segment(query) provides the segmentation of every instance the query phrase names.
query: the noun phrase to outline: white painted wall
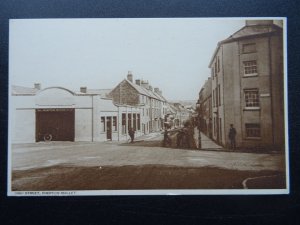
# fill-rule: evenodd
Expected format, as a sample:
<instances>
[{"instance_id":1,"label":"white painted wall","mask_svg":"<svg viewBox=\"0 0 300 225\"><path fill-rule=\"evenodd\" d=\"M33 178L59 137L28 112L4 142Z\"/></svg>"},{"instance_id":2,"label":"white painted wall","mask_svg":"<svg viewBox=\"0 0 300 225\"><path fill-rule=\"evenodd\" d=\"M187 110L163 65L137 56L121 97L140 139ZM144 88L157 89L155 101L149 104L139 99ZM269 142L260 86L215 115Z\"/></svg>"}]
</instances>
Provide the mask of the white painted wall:
<instances>
[{"instance_id":1,"label":"white painted wall","mask_svg":"<svg viewBox=\"0 0 300 225\"><path fill-rule=\"evenodd\" d=\"M15 111L14 118L10 118L15 121L13 121L11 129L11 133L12 143L31 143L35 142L35 110L33 109L20 109Z\"/></svg>"},{"instance_id":2,"label":"white painted wall","mask_svg":"<svg viewBox=\"0 0 300 225\"><path fill-rule=\"evenodd\" d=\"M92 136L92 131L93 127L92 122L92 109L75 109L75 141L93 141Z\"/></svg>"}]
</instances>

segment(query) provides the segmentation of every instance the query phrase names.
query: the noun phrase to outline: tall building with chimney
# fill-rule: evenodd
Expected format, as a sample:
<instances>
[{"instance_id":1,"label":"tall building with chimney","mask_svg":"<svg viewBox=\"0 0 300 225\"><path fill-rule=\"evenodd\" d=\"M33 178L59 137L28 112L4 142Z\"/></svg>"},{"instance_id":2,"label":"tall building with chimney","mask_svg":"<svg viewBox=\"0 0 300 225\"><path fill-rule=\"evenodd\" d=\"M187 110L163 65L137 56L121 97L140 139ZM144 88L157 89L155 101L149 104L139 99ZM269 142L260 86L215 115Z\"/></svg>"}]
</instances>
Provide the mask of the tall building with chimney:
<instances>
[{"instance_id":1,"label":"tall building with chimney","mask_svg":"<svg viewBox=\"0 0 300 225\"><path fill-rule=\"evenodd\" d=\"M109 94L115 104L124 105L136 106L140 107L142 112L140 117L142 133L147 134L153 132L158 131L164 127L164 118L166 111L166 99L162 95L162 91L158 88L154 88L150 85L148 81L138 79L134 82L132 73L129 71L126 79L120 82ZM123 125L125 130L132 126L131 121L135 119L133 114L133 118L126 118L130 122L126 125L126 119L124 119ZM128 116L131 117L131 115Z\"/></svg>"},{"instance_id":2,"label":"tall building with chimney","mask_svg":"<svg viewBox=\"0 0 300 225\"><path fill-rule=\"evenodd\" d=\"M246 25L228 38L218 43L217 47L209 64L209 68L211 68L212 87L212 136L215 141L226 147L229 142L228 133L231 123L237 131L236 140L238 147L270 147L283 149L285 141L284 136L284 83L283 60L283 40L282 23L279 21L265 20L248 20Z\"/></svg>"}]
</instances>

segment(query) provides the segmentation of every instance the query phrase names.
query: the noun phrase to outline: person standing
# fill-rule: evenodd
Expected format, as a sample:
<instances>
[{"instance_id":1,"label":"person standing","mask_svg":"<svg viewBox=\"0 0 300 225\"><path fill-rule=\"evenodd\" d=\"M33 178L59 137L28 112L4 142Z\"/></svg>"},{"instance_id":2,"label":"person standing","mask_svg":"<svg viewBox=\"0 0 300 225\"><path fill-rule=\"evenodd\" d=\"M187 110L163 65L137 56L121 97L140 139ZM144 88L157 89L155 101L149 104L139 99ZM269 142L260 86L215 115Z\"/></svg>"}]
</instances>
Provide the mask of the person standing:
<instances>
[{"instance_id":1,"label":"person standing","mask_svg":"<svg viewBox=\"0 0 300 225\"><path fill-rule=\"evenodd\" d=\"M131 143L133 143L134 139L134 136L135 132L131 126L129 129L129 135L131 139Z\"/></svg>"},{"instance_id":2,"label":"person standing","mask_svg":"<svg viewBox=\"0 0 300 225\"><path fill-rule=\"evenodd\" d=\"M236 147L236 143L235 139L236 135L236 130L233 126L233 124L230 124L229 135L228 134L231 146L231 149L235 149Z\"/></svg>"}]
</instances>

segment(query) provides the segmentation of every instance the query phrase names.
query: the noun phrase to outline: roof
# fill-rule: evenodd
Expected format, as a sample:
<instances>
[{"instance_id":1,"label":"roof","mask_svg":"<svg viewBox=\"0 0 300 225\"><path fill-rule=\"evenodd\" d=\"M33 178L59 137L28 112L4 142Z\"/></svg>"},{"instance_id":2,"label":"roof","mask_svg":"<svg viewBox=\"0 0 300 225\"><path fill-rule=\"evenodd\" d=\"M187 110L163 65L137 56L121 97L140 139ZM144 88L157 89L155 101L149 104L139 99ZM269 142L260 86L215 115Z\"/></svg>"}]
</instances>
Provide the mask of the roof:
<instances>
[{"instance_id":1,"label":"roof","mask_svg":"<svg viewBox=\"0 0 300 225\"><path fill-rule=\"evenodd\" d=\"M227 38L219 42L217 46L209 64L209 67L211 67L213 60L221 45L223 44L232 42L243 39L250 38L258 36L263 36L275 33L282 30L282 28L274 24L270 24L268 25L247 25L242 28Z\"/></svg>"},{"instance_id":2,"label":"roof","mask_svg":"<svg viewBox=\"0 0 300 225\"><path fill-rule=\"evenodd\" d=\"M107 97L107 96L111 91L113 89L87 89L86 92L86 94L100 95L102 97Z\"/></svg>"},{"instance_id":3,"label":"roof","mask_svg":"<svg viewBox=\"0 0 300 225\"><path fill-rule=\"evenodd\" d=\"M36 88L23 87L23 86L12 85L12 95L34 95L40 90Z\"/></svg>"},{"instance_id":4,"label":"roof","mask_svg":"<svg viewBox=\"0 0 300 225\"><path fill-rule=\"evenodd\" d=\"M281 29L279 26L272 24L268 25L255 25L245 26L236 32L226 39L221 42L224 43L234 41L238 39L251 37L252 36L268 34L276 32L280 29Z\"/></svg>"},{"instance_id":5,"label":"roof","mask_svg":"<svg viewBox=\"0 0 300 225\"><path fill-rule=\"evenodd\" d=\"M130 85L140 94L153 98L163 101L166 101L166 99L157 93L156 93L141 86L129 81L130 80L125 79L120 83L125 82L126 82Z\"/></svg>"}]
</instances>

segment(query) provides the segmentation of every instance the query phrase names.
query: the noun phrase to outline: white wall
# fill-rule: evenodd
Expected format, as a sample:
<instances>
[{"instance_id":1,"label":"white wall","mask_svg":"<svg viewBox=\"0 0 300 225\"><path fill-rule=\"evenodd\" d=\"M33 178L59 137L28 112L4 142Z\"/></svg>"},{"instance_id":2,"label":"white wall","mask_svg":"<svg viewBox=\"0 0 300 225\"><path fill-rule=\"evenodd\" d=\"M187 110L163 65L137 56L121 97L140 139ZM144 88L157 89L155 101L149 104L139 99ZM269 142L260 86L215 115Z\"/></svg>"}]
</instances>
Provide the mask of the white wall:
<instances>
[{"instance_id":1,"label":"white wall","mask_svg":"<svg viewBox=\"0 0 300 225\"><path fill-rule=\"evenodd\" d=\"M75 109L75 141L92 141L92 109Z\"/></svg>"},{"instance_id":2,"label":"white wall","mask_svg":"<svg viewBox=\"0 0 300 225\"><path fill-rule=\"evenodd\" d=\"M11 128L11 132L10 132L12 140L12 143L31 143L35 142L35 110L33 109L22 109L20 110L16 110L11 119L13 120L11 124L12 124Z\"/></svg>"}]
</instances>

